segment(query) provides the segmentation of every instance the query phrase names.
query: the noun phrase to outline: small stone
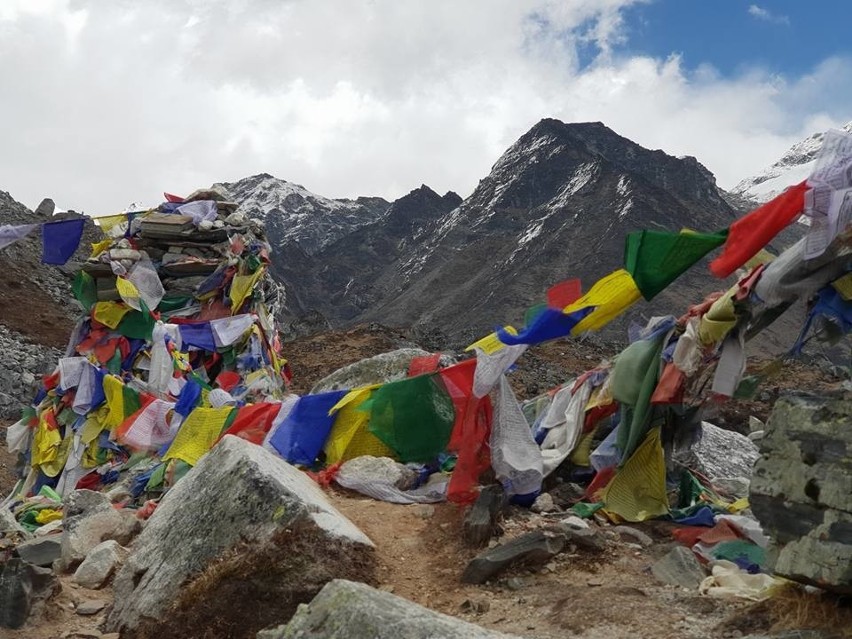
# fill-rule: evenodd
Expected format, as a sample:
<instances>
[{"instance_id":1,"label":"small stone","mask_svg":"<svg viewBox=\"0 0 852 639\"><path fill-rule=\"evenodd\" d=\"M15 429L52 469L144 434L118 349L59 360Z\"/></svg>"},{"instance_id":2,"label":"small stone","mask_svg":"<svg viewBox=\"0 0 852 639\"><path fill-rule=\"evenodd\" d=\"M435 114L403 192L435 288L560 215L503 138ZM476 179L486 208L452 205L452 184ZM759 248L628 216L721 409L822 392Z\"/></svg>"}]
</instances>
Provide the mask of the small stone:
<instances>
[{"instance_id":1,"label":"small stone","mask_svg":"<svg viewBox=\"0 0 852 639\"><path fill-rule=\"evenodd\" d=\"M106 540L91 550L75 572L73 578L74 582L88 589L96 589L101 587L107 582L119 565L129 553L114 540Z\"/></svg>"},{"instance_id":2,"label":"small stone","mask_svg":"<svg viewBox=\"0 0 852 639\"><path fill-rule=\"evenodd\" d=\"M106 606L106 602L102 600L90 600L80 603L76 608L76 614L83 616L89 616L94 615L102 611Z\"/></svg>"},{"instance_id":3,"label":"small stone","mask_svg":"<svg viewBox=\"0 0 852 639\"><path fill-rule=\"evenodd\" d=\"M506 586L510 591L516 591L520 590L526 586L526 582L521 578L517 577L513 577L506 580Z\"/></svg>"},{"instance_id":4,"label":"small stone","mask_svg":"<svg viewBox=\"0 0 852 639\"><path fill-rule=\"evenodd\" d=\"M604 585L604 581L602 579L598 578L593 578L588 580L587 581L587 585L590 587L599 587Z\"/></svg>"},{"instance_id":5,"label":"small stone","mask_svg":"<svg viewBox=\"0 0 852 639\"><path fill-rule=\"evenodd\" d=\"M428 504L416 504L412 506L413 512L419 517L423 519L429 519L433 517L435 513L435 506Z\"/></svg>"},{"instance_id":6,"label":"small stone","mask_svg":"<svg viewBox=\"0 0 852 639\"><path fill-rule=\"evenodd\" d=\"M552 496L548 493L543 493L537 497L530 509L532 512L537 513L553 512L558 510Z\"/></svg>"},{"instance_id":7,"label":"small stone","mask_svg":"<svg viewBox=\"0 0 852 639\"><path fill-rule=\"evenodd\" d=\"M631 541L638 543L642 547L647 547L653 545L653 540L645 533L633 527L622 525L612 527L612 531L619 535L623 540L626 536Z\"/></svg>"},{"instance_id":8,"label":"small stone","mask_svg":"<svg viewBox=\"0 0 852 639\"><path fill-rule=\"evenodd\" d=\"M388 584L380 585L378 589L384 592L393 593L395 589L396 588L392 585Z\"/></svg>"},{"instance_id":9,"label":"small stone","mask_svg":"<svg viewBox=\"0 0 852 639\"><path fill-rule=\"evenodd\" d=\"M697 559L692 551L682 546L677 546L655 563L651 569L652 573L657 580L664 584L677 586L691 590L696 590L706 576L706 572Z\"/></svg>"},{"instance_id":10,"label":"small stone","mask_svg":"<svg viewBox=\"0 0 852 639\"><path fill-rule=\"evenodd\" d=\"M573 515L563 519L559 521L560 523L571 528L577 530L586 529L590 528L588 522L579 517Z\"/></svg>"},{"instance_id":11,"label":"small stone","mask_svg":"<svg viewBox=\"0 0 852 639\"><path fill-rule=\"evenodd\" d=\"M463 612L470 612L478 614L484 614L490 610L490 602L483 599L467 599L462 603L460 607Z\"/></svg>"},{"instance_id":12,"label":"small stone","mask_svg":"<svg viewBox=\"0 0 852 639\"><path fill-rule=\"evenodd\" d=\"M760 430L752 432L748 435L748 438L752 441L759 441L763 439L764 437L765 431L763 430Z\"/></svg>"}]
</instances>

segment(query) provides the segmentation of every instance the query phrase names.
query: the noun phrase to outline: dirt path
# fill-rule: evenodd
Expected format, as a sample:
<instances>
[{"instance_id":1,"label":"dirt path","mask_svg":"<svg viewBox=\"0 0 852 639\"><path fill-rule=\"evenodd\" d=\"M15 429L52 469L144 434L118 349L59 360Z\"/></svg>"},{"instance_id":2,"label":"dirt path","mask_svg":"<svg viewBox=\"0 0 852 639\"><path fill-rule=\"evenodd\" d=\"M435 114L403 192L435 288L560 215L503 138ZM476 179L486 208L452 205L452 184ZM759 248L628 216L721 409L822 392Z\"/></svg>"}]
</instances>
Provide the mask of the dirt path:
<instances>
[{"instance_id":1,"label":"dirt path","mask_svg":"<svg viewBox=\"0 0 852 639\"><path fill-rule=\"evenodd\" d=\"M430 516L431 507L396 505L332 492L332 502L373 540L377 547L382 588L430 608L501 632L545 639L572 637L588 639L629 639L652 636L659 639L724 637L724 620L750 607L749 603L715 600L687 591L657 584L649 572L651 564L671 546L650 528L644 531L659 538L659 542L646 551L620 544L598 557L576 552L561 555L548 567L531 570L521 568L508 572L489 585L477 586L459 583L459 575L477 551L461 545L461 512L451 504L437 504ZM541 524L541 519L518 513L519 520L505 523L512 536Z\"/></svg>"}]
</instances>

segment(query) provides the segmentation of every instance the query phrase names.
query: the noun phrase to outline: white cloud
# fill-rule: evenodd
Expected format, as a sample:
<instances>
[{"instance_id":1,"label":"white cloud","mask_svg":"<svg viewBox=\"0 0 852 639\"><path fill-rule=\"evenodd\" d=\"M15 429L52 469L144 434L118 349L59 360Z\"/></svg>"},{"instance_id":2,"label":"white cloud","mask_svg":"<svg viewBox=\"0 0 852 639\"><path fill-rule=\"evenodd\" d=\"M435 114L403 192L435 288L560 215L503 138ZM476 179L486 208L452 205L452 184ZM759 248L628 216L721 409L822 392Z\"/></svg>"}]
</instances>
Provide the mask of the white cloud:
<instances>
[{"instance_id":1,"label":"white cloud","mask_svg":"<svg viewBox=\"0 0 852 639\"><path fill-rule=\"evenodd\" d=\"M437 190L454 189L465 197L516 138L544 116L571 121L598 120L645 146L699 157L727 187L765 167L802 136L846 121L852 97L852 66L847 59L829 59L803 77L781 78L756 69L736 78L723 78L709 66L687 71L678 58L618 57L616 45L626 37L621 12L634 0L430 0L384 0L356 3L345 0L114 0L108 4L91 0L4 0L0 20L0 120L5 124L0 159L0 187L32 207L48 194L64 207L100 214L120 209L132 201L157 202L161 191L180 192L265 171L330 196L382 195L392 199L425 182ZM582 66L578 52L591 46L598 56L590 66Z\"/></svg>"},{"instance_id":2,"label":"white cloud","mask_svg":"<svg viewBox=\"0 0 852 639\"><path fill-rule=\"evenodd\" d=\"M748 13L752 16L759 20L779 24L790 24L789 16L777 14L771 12L767 9L751 3L748 8Z\"/></svg>"}]
</instances>

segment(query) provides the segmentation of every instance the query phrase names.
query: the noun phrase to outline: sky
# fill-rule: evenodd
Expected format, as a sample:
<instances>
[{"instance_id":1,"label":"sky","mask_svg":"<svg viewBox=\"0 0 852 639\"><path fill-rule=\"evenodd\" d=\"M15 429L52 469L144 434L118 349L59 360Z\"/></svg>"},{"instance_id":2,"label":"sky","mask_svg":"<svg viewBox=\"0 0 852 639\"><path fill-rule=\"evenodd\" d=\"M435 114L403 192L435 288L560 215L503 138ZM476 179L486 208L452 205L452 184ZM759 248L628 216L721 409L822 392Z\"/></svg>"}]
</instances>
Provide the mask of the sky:
<instances>
[{"instance_id":1,"label":"sky","mask_svg":"<svg viewBox=\"0 0 852 639\"><path fill-rule=\"evenodd\" d=\"M507 147L539 120L550 116L567 122L600 121L643 146L700 159L727 189L771 164L800 138L852 121L852 47L847 32L852 6L847 0L750 2L733 0L181 0L0 0L0 188L33 209L43 197L52 197L59 206L97 215L118 212L133 202L157 204L163 191L184 194L201 187L266 171L328 197L382 196L392 200L425 183L440 193L451 190L467 197Z\"/></svg>"}]
</instances>

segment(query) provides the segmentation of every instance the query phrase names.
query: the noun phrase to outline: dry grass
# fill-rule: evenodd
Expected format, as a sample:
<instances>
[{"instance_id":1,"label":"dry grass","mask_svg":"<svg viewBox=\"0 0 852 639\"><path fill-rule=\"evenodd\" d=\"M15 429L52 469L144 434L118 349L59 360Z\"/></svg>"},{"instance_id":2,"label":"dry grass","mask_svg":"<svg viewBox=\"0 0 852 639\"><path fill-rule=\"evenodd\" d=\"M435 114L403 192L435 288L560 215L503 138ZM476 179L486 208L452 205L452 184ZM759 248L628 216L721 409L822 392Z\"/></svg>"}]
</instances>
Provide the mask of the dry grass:
<instances>
[{"instance_id":1,"label":"dry grass","mask_svg":"<svg viewBox=\"0 0 852 639\"><path fill-rule=\"evenodd\" d=\"M308 527L283 530L269 542L262 544L243 544L224 554L186 585L163 621L141 627L135 635L136 639L161 639L165 637L192 637L196 639L232 639L253 638L260 629L287 622L300 604L309 602L328 581L337 577L376 585L374 549L341 542L331 542L314 528Z\"/></svg>"},{"instance_id":2,"label":"dry grass","mask_svg":"<svg viewBox=\"0 0 852 639\"><path fill-rule=\"evenodd\" d=\"M829 593L812 593L799 586L791 584L783 588L767 602L769 614L773 621L772 631L809 629L825 631L836 637L852 637L852 599L838 597Z\"/></svg>"}]
</instances>

